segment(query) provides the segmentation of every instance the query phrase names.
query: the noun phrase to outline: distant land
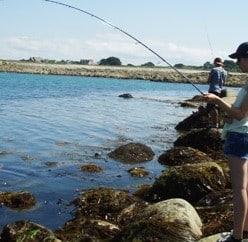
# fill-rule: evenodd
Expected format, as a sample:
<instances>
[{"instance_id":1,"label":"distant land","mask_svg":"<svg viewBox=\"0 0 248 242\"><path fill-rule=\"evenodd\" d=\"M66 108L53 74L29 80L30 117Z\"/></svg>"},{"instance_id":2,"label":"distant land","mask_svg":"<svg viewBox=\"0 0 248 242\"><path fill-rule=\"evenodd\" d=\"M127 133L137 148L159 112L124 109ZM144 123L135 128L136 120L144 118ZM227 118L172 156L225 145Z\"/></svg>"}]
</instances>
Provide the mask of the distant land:
<instances>
[{"instance_id":1,"label":"distant land","mask_svg":"<svg viewBox=\"0 0 248 242\"><path fill-rule=\"evenodd\" d=\"M120 66L111 66L93 65L71 64L57 64L41 63L37 63L18 61L0 60L0 72L19 73L41 74L64 75L94 77L116 78L121 79L137 79L154 81L161 82L179 82L177 83L187 82L176 71L171 68L167 67L142 67ZM208 75L209 71L193 70L178 69L180 72L193 82L197 84L207 84ZM239 73L228 73L228 80L225 86L230 86L237 87L242 86L246 81L248 77L247 74Z\"/></svg>"}]
</instances>

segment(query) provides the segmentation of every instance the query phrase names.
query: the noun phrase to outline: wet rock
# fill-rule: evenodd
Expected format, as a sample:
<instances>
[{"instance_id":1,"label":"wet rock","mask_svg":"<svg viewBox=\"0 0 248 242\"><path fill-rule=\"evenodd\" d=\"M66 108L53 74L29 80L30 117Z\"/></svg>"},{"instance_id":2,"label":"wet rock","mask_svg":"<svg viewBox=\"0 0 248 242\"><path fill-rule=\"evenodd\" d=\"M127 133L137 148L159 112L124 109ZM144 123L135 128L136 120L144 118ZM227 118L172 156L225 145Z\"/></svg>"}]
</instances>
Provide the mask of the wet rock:
<instances>
[{"instance_id":1,"label":"wet rock","mask_svg":"<svg viewBox=\"0 0 248 242\"><path fill-rule=\"evenodd\" d=\"M17 221L11 224L9 224L5 225L1 234L0 242L15 242L19 241L32 242L45 242L43 241L52 242L61 242L61 240L57 239L54 235L52 231L40 225L30 221L21 220L23 221Z\"/></svg>"},{"instance_id":2,"label":"wet rock","mask_svg":"<svg viewBox=\"0 0 248 242\"><path fill-rule=\"evenodd\" d=\"M125 99L133 98L133 96L129 93L124 93L126 94L122 94L117 97L127 98Z\"/></svg>"},{"instance_id":3,"label":"wet rock","mask_svg":"<svg viewBox=\"0 0 248 242\"><path fill-rule=\"evenodd\" d=\"M149 173L150 172L146 171L144 167L136 167L128 170L128 172L132 175L130 176L139 177L143 177L148 175Z\"/></svg>"},{"instance_id":4,"label":"wet rock","mask_svg":"<svg viewBox=\"0 0 248 242\"><path fill-rule=\"evenodd\" d=\"M77 209L77 214L79 214L96 219L101 219L112 222L115 222L120 211L126 207L139 200L139 199L128 194L127 192L113 189L111 188L100 188L98 189L91 189L86 191L82 193L82 198L74 201Z\"/></svg>"},{"instance_id":5,"label":"wet rock","mask_svg":"<svg viewBox=\"0 0 248 242\"><path fill-rule=\"evenodd\" d=\"M158 157L158 162L163 165L172 166L185 165L183 164L190 163L200 163L213 161L207 154L191 147L177 146L179 147L175 147L168 150L164 153Z\"/></svg>"},{"instance_id":6,"label":"wet rock","mask_svg":"<svg viewBox=\"0 0 248 242\"><path fill-rule=\"evenodd\" d=\"M167 170L159 177L156 180L148 192L147 197L149 197L149 201L153 200L158 201L171 198L182 198L193 204L197 203L200 199L213 191L218 191L224 189L226 185L226 181L225 176L222 169L219 165L214 162L207 162L205 163L189 164L178 166L171 167Z\"/></svg>"},{"instance_id":7,"label":"wet rock","mask_svg":"<svg viewBox=\"0 0 248 242\"><path fill-rule=\"evenodd\" d=\"M183 101L185 102L181 102L179 103L181 107L197 108L197 105L194 103L187 101Z\"/></svg>"},{"instance_id":8,"label":"wet rock","mask_svg":"<svg viewBox=\"0 0 248 242\"><path fill-rule=\"evenodd\" d=\"M81 171L89 172L93 173L102 171L102 168L101 167L94 164L89 164L81 166Z\"/></svg>"},{"instance_id":9,"label":"wet rock","mask_svg":"<svg viewBox=\"0 0 248 242\"><path fill-rule=\"evenodd\" d=\"M97 242L102 241L112 241L112 240L120 230L118 226L113 224L106 221L87 218L83 216L78 215L76 218L65 223L65 225L60 229L55 232L56 236L63 241L72 241L70 242L77 241Z\"/></svg>"},{"instance_id":10,"label":"wet rock","mask_svg":"<svg viewBox=\"0 0 248 242\"><path fill-rule=\"evenodd\" d=\"M197 240L202 236L201 227L202 225L201 220L196 211L188 202L182 199L171 199L150 205L144 208L142 207L135 220L125 226L119 235L117 241L123 241L127 242L136 241L144 241L148 242L159 241L166 241L170 242L179 241L179 242L192 241L192 242ZM130 213L133 214L133 209L130 209ZM124 216L128 216L127 212Z\"/></svg>"},{"instance_id":11,"label":"wet rock","mask_svg":"<svg viewBox=\"0 0 248 242\"><path fill-rule=\"evenodd\" d=\"M198 111L194 112L189 116L180 122L175 126L175 129L179 131L189 131L193 129L196 129L208 127L211 123L211 118L210 120L209 112L202 106L201 105L198 109Z\"/></svg>"},{"instance_id":12,"label":"wet rock","mask_svg":"<svg viewBox=\"0 0 248 242\"><path fill-rule=\"evenodd\" d=\"M208 127L212 124L211 119L209 112L206 108L206 103L202 103L202 95L197 95L192 98L192 99L187 100L183 103L186 107L188 103L189 104L188 106L194 107L194 103L198 103L198 109L197 111L192 113L192 114L176 125L175 129L181 131L188 131L195 128L203 128ZM221 95L224 101L228 102L228 103L232 104L236 98L237 94L235 92L228 88L223 90L222 91ZM222 128L224 124L224 117L225 115L223 111L219 110L220 127Z\"/></svg>"},{"instance_id":13,"label":"wet rock","mask_svg":"<svg viewBox=\"0 0 248 242\"><path fill-rule=\"evenodd\" d=\"M195 205L196 209L200 216L202 220L203 224L203 232L204 236L208 236L213 234L231 230L233 225L233 211L232 194L232 190L228 189L225 189L221 191L215 191L207 195L203 198Z\"/></svg>"},{"instance_id":14,"label":"wet rock","mask_svg":"<svg viewBox=\"0 0 248 242\"><path fill-rule=\"evenodd\" d=\"M174 142L174 146L182 146L191 147L199 150L208 154L213 153L217 151L223 151L223 141L221 140L221 136L219 130L217 129L212 129L205 128L201 129L194 129L182 135Z\"/></svg>"},{"instance_id":15,"label":"wet rock","mask_svg":"<svg viewBox=\"0 0 248 242\"><path fill-rule=\"evenodd\" d=\"M150 147L147 147L146 145L139 143L131 143L121 146L108 154L109 157L114 159L128 164L133 164L148 161L152 160L155 154Z\"/></svg>"},{"instance_id":16,"label":"wet rock","mask_svg":"<svg viewBox=\"0 0 248 242\"><path fill-rule=\"evenodd\" d=\"M28 209L34 206L36 202L36 201L35 197L31 194L25 191L21 191L19 192L0 192L0 203L13 209Z\"/></svg>"}]
</instances>

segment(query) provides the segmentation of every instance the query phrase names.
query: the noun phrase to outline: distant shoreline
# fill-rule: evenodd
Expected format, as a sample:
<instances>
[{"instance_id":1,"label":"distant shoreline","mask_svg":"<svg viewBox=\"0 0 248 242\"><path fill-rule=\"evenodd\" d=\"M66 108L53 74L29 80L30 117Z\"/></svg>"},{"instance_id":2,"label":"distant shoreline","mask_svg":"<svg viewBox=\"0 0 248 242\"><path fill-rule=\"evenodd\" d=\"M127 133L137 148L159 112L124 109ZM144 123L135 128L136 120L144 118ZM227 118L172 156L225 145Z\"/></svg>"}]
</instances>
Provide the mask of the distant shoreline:
<instances>
[{"instance_id":1,"label":"distant shoreline","mask_svg":"<svg viewBox=\"0 0 248 242\"><path fill-rule=\"evenodd\" d=\"M154 68L144 67L106 66L90 65L68 64L59 64L37 63L30 63L18 61L10 61L0 60L0 72L17 73L41 74L62 75L94 77L116 78L121 79L134 79L147 80L161 82L172 82L181 83L186 81L174 70L170 68L164 67L152 67ZM207 84L208 71L191 70L182 70L178 70L185 75L190 80L197 84ZM247 79L247 75L240 73L228 73L228 80L226 84L228 86L238 87L243 85Z\"/></svg>"}]
</instances>

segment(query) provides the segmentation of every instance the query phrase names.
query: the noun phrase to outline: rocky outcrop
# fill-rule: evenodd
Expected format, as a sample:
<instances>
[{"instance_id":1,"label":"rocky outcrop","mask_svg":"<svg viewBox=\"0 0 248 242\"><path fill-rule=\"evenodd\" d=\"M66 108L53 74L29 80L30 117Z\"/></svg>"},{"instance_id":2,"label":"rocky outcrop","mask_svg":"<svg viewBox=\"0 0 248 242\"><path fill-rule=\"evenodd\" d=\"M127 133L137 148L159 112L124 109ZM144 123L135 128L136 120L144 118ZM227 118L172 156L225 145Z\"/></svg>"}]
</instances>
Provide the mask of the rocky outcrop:
<instances>
[{"instance_id":1,"label":"rocky outcrop","mask_svg":"<svg viewBox=\"0 0 248 242\"><path fill-rule=\"evenodd\" d=\"M178 147L174 147L166 151L158 157L158 162L163 165L171 166L175 166L182 165L189 163L201 163L214 161L207 154L191 147L179 146Z\"/></svg>"},{"instance_id":2,"label":"rocky outcrop","mask_svg":"<svg viewBox=\"0 0 248 242\"><path fill-rule=\"evenodd\" d=\"M201 199L208 194L214 191L219 191L225 188L226 184L226 179L224 173L222 169L219 165L214 162L205 162L207 163L188 164L180 166L171 167L167 170L159 177L156 180L149 190L149 195L150 201L161 201L166 199L175 198L181 198L186 200L192 204L195 204Z\"/></svg>"},{"instance_id":3,"label":"rocky outcrop","mask_svg":"<svg viewBox=\"0 0 248 242\"><path fill-rule=\"evenodd\" d=\"M216 151L223 151L223 141L221 140L220 131L217 129L201 128L203 129L192 129L191 131L187 132L179 137L174 143L174 147L181 146L186 146L194 148L199 150L208 154L212 153Z\"/></svg>"},{"instance_id":4,"label":"rocky outcrop","mask_svg":"<svg viewBox=\"0 0 248 242\"><path fill-rule=\"evenodd\" d=\"M147 147L146 145L139 143L128 143L128 144L121 146L116 149L108 154L109 157L127 164L134 164L138 163L152 160L155 154L150 147Z\"/></svg>"},{"instance_id":5,"label":"rocky outcrop","mask_svg":"<svg viewBox=\"0 0 248 242\"><path fill-rule=\"evenodd\" d=\"M132 205L124 210L123 211L119 218L120 221L127 221L122 231L118 235L115 241L123 241L127 242L138 241L145 241L149 242L158 241L165 241L172 242L176 241L180 242L191 241L197 241L202 235L201 229L202 225L201 220L195 209L186 201L182 199L171 199L142 207L140 210L136 205ZM137 209L139 212L138 214Z\"/></svg>"}]
</instances>

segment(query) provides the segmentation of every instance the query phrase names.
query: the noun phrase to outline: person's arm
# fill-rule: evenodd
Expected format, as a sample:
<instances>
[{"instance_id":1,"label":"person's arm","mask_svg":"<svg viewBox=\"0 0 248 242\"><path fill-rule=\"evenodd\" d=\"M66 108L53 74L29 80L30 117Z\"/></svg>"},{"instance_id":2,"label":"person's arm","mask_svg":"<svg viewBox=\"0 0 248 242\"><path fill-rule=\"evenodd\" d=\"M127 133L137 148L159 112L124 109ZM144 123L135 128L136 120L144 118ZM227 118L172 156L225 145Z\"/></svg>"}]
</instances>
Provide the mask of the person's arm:
<instances>
[{"instance_id":1,"label":"person's arm","mask_svg":"<svg viewBox=\"0 0 248 242\"><path fill-rule=\"evenodd\" d=\"M218 105L229 117L239 120L243 119L247 114L248 112L248 95L247 93L240 107L238 108L234 107L230 104L226 102L221 98L213 94L207 93L208 94L204 94L205 101L209 102L210 103L214 103Z\"/></svg>"}]
</instances>

